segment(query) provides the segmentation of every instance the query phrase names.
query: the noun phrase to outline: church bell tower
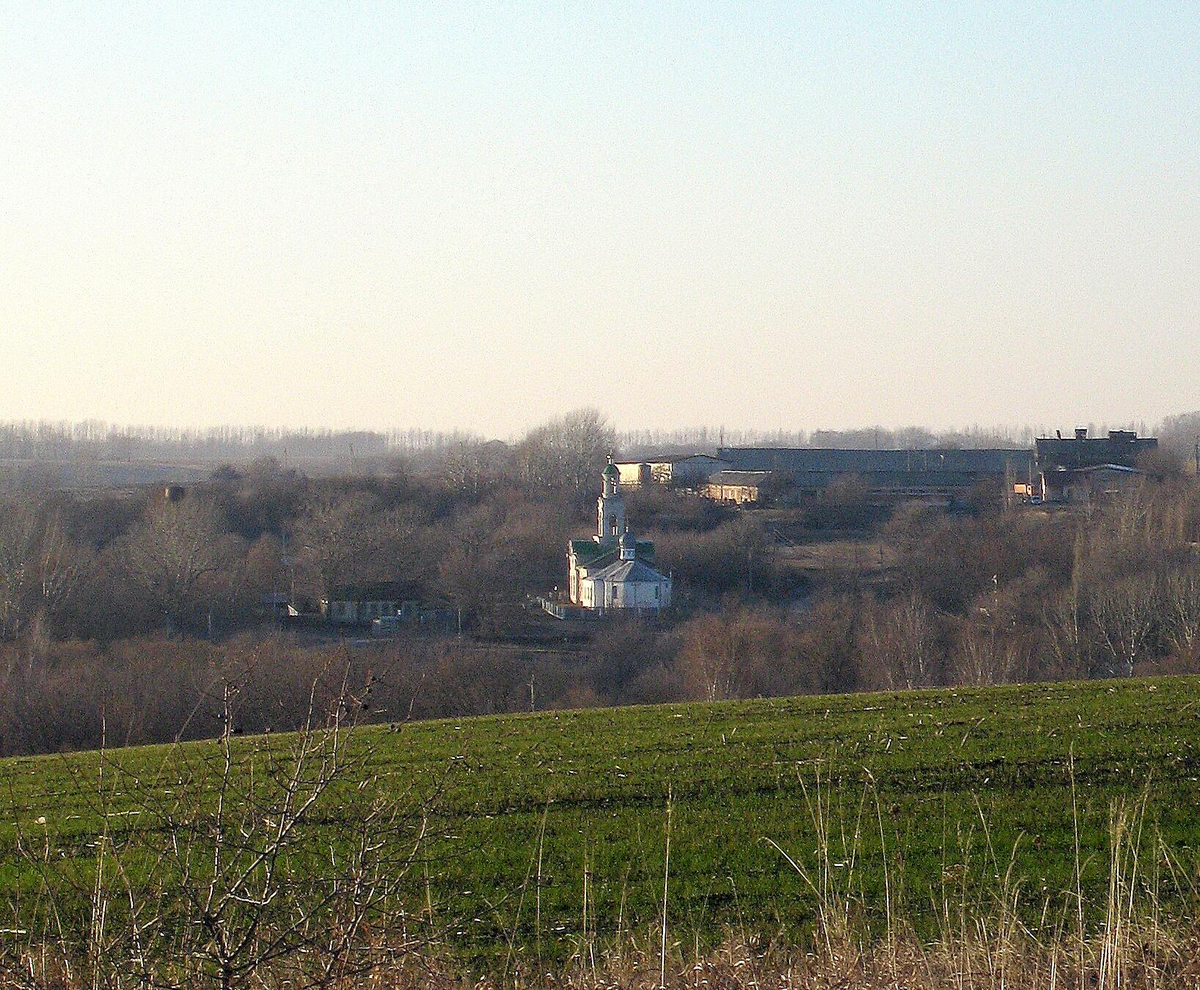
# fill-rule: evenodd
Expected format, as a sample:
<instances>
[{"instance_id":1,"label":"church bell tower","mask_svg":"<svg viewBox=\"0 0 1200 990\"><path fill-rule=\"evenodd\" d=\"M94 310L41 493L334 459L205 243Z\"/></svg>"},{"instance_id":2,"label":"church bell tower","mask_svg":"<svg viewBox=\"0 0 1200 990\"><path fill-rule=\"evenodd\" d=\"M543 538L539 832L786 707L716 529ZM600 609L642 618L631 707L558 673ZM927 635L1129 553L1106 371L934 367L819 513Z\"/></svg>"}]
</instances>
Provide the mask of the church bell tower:
<instances>
[{"instance_id":1,"label":"church bell tower","mask_svg":"<svg viewBox=\"0 0 1200 990\"><path fill-rule=\"evenodd\" d=\"M603 471L603 489L597 504L598 520L596 540L601 544L616 543L626 530L625 504L619 490L620 474L610 455L606 466Z\"/></svg>"}]
</instances>

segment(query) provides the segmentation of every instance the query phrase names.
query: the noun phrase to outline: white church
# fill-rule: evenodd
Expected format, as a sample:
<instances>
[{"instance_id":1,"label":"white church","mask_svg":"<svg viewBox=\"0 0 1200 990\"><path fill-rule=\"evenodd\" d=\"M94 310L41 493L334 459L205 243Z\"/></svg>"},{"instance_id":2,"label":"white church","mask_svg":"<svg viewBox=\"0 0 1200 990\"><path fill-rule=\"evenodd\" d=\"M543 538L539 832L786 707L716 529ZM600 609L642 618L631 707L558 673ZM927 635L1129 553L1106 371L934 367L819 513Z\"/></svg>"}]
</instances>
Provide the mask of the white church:
<instances>
[{"instance_id":1,"label":"white church","mask_svg":"<svg viewBox=\"0 0 1200 990\"><path fill-rule=\"evenodd\" d=\"M603 611L620 609L659 610L670 604L673 580L653 568L654 543L635 540L627 525L624 499L620 492L620 472L610 458L602 473L603 489L597 503L597 532L591 539L576 539L568 542L569 596L571 603L590 610Z\"/></svg>"}]
</instances>

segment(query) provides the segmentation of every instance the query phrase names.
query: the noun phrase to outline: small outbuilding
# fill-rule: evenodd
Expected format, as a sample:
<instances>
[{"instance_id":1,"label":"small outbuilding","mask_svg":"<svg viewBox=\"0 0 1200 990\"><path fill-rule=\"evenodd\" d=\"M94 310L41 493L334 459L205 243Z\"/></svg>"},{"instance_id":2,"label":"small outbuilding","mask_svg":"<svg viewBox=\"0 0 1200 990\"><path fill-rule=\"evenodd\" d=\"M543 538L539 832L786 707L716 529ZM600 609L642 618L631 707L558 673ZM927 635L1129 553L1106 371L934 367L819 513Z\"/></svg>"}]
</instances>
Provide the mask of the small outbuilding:
<instances>
[{"instance_id":1,"label":"small outbuilding","mask_svg":"<svg viewBox=\"0 0 1200 990\"><path fill-rule=\"evenodd\" d=\"M397 615L403 602L412 597L405 585L394 582L378 582L373 584L354 586L344 586L336 588L319 602L319 612L326 622L339 625L370 625L373 620Z\"/></svg>"},{"instance_id":2,"label":"small outbuilding","mask_svg":"<svg viewBox=\"0 0 1200 990\"><path fill-rule=\"evenodd\" d=\"M750 504L764 504L771 501L780 495L787 486L786 480L777 472L763 471L744 471L726 470L714 474L701 489L701 493L704 497L720 502L739 505Z\"/></svg>"},{"instance_id":3,"label":"small outbuilding","mask_svg":"<svg viewBox=\"0 0 1200 990\"><path fill-rule=\"evenodd\" d=\"M615 462L621 484L634 487L646 486L651 484L693 486L699 486L715 473L730 465L713 455L701 453L686 454L658 456L641 459Z\"/></svg>"}]
</instances>

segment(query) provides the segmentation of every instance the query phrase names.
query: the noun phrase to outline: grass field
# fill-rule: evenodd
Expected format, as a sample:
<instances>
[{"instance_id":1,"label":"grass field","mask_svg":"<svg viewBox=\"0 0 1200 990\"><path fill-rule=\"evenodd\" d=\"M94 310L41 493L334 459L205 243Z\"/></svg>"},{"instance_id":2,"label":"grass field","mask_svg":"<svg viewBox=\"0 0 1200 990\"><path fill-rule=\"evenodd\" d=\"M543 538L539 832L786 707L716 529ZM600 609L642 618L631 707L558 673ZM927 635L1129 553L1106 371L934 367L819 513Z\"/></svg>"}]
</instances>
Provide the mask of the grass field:
<instances>
[{"instance_id":1,"label":"grass field","mask_svg":"<svg viewBox=\"0 0 1200 990\"><path fill-rule=\"evenodd\" d=\"M1100 917L1109 881L1110 816L1117 801L1138 809L1139 875L1164 909L1192 910L1200 860L1200 680L1159 679L600 710L460 720L358 730L353 745L369 755L370 788L441 790L420 870L413 871L412 900L468 954L484 956L511 945L561 960L586 937L608 940L630 930L645 933L661 916L670 805L670 856L666 911L673 939L711 945L732 931L803 938L822 905L851 902L861 924L879 932L887 925L886 907L917 929L937 933L951 913L989 910L1004 891L1033 925L1063 925L1078 885L1093 921ZM43 835L66 857L87 858L101 824L93 793L100 769L95 753L9 760L0 765L0 893L29 887L29 866L14 851L15 836ZM109 752L105 767L109 828L125 828L148 795L170 799L175 764L164 747ZM238 739L237 750L248 766L287 740ZM196 759L216 752L213 743L184 748Z\"/></svg>"}]
</instances>

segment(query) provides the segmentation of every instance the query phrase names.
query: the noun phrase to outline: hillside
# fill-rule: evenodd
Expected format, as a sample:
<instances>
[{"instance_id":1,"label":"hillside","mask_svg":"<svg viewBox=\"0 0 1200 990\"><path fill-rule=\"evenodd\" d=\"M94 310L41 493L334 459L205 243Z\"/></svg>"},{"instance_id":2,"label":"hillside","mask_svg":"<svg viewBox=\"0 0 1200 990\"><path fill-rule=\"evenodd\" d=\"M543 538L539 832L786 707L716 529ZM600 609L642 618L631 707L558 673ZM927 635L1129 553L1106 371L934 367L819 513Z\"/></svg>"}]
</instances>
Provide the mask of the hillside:
<instances>
[{"instance_id":1,"label":"hillside","mask_svg":"<svg viewBox=\"0 0 1200 990\"><path fill-rule=\"evenodd\" d=\"M731 927L767 937L782 933L804 938L820 908L847 901L860 923L881 932L892 915L930 932L944 931L950 912L987 912L1004 891L1034 924L1061 925L1078 883L1094 922L1109 884L1111 812L1122 800L1133 817L1147 890L1164 909L1189 909L1200 844L1200 680L1172 678L583 711L457 720L355 730L350 748L364 761L339 796L328 796L314 827L335 830L352 794L418 794L429 801L428 835L404 888L423 921L474 956L514 949L564 959L587 937L607 941L624 932L646 932L661 915L669 801L670 863L666 911L674 938L714 943ZM93 854L103 819L113 836L142 827L180 794L186 766L214 789L220 764L215 743L110 751L103 762L95 754L13 759L0 764L0 888L9 896L34 884L36 871L16 852L16 836L34 837L81 865ZM292 739L257 737L236 740L232 774L252 794Z\"/></svg>"}]
</instances>

